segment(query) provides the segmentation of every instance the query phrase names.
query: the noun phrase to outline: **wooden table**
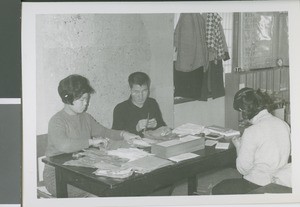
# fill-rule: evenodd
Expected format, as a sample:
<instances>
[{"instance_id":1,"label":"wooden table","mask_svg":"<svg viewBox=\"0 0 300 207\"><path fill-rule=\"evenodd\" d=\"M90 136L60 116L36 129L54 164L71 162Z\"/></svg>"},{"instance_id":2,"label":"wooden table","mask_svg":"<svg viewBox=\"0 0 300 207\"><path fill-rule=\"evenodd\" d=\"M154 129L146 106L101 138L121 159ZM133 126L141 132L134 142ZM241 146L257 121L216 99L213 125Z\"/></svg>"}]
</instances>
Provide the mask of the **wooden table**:
<instances>
[{"instance_id":1,"label":"wooden table","mask_svg":"<svg viewBox=\"0 0 300 207\"><path fill-rule=\"evenodd\" d=\"M93 173L96 169L80 167L66 166L62 164L71 159L71 154L65 154L43 159L43 162L55 167L57 197L62 198L68 197L67 188L67 183L98 196L146 196L159 189L170 186L180 180L187 179L188 181L188 194L191 195L197 190L197 174L206 172L215 169L235 166L236 152L234 146L226 150L215 149L214 147L206 147L205 149L193 152L201 156L192 159L183 161L169 166L163 167L145 174L137 174L125 179L113 179L94 175Z\"/></svg>"}]
</instances>

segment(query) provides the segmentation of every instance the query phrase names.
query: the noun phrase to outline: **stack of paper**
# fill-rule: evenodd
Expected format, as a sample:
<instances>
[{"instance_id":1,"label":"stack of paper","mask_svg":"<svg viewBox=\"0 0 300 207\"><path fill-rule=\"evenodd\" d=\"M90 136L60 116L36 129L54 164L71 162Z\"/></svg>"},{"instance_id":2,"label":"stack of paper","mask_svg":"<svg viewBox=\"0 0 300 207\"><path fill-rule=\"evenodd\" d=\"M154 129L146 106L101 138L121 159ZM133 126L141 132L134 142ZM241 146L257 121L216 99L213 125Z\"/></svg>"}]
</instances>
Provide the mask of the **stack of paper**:
<instances>
[{"instance_id":1,"label":"stack of paper","mask_svg":"<svg viewBox=\"0 0 300 207\"><path fill-rule=\"evenodd\" d=\"M184 153L193 152L202 149L204 149L204 145L205 139L202 137L198 137L190 135L186 136L179 139L175 139L155 144L152 145L151 149L151 153L155 154L157 156L163 158L167 158Z\"/></svg>"},{"instance_id":2,"label":"stack of paper","mask_svg":"<svg viewBox=\"0 0 300 207\"><path fill-rule=\"evenodd\" d=\"M185 160L194 158L200 156L194 153L185 153L183 154L182 154L168 158L170 160L176 162L184 161Z\"/></svg>"},{"instance_id":3,"label":"stack of paper","mask_svg":"<svg viewBox=\"0 0 300 207\"><path fill-rule=\"evenodd\" d=\"M230 144L231 143L226 143L218 142L215 147L215 149L228 149Z\"/></svg>"},{"instance_id":4,"label":"stack of paper","mask_svg":"<svg viewBox=\"0 0 300 207\"><path fill-rule=\"evenodd\" d=\"M211 126L206 127L209 131L220 134L221 135L228 137L233 136L239 136L240 134L240 132L236 130L226 128L213 125Z\"/></svg>"},{"instance_id":5,"label":"stack of paper","mask_svg":"<svg viewBox=\"0 0 300 207\"><path fill-rule=\"evenodd\" d=\"M219 133L210 132L210 133L205 135L205 138L213 140L218 140L224 138L224 135L218 134Z\"/></svg>"},{"instance_id":6,"label":"stack of paper","mask_svg":"<svg viewBox=\"0 0 300 207\"><path fill-rule=\"evenodd\" d=\"M205 142L205 146L212 146L218 143L218 141L214 140L207 139Z\"/></svg>"},{"instance_id":7,"label":"stack of paper","mask_svg":"<svg viewBox=\"0 0 300 207\"><path fill-rule=\"evenodd\" d=\"M187 123L175 128L172 132L174 133L182 136L190 134L191 135L193 135L198 134L202 132L204 128L204 126L190 123Z\"/></svg>"}]
</instances>

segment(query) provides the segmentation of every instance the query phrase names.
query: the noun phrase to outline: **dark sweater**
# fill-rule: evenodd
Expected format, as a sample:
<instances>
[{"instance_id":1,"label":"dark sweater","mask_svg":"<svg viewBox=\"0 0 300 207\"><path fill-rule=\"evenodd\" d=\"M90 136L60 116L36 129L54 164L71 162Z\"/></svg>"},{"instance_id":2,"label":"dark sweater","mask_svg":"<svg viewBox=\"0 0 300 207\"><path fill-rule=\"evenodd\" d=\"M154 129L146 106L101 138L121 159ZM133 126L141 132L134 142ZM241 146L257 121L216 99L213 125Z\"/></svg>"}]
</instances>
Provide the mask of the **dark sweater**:
<instances>
[{"instance_id":1,"label":"dark sweater","mask_svg":"<svg viewBox=\"0 0 300 207\"><path fill-rule=\"evenodd\" d=\"M130 97L129 99L121 103L120 103L115 107L113 115L113 124L112 128L115 129L119 130L123 130L139 135L143 138L142 130L141 132L137 132L136 130L136 126L140 119L147 119L149 112L149 119L155 118L157 122L157 124L156 128L151 128L151 130L156 129L162 126L166 126L165 122L163 120L161 112L159 108L159 106L155 99L151 98L147 98L142 108L140 108L133 104Z\"/></svg>"}]
</instances>

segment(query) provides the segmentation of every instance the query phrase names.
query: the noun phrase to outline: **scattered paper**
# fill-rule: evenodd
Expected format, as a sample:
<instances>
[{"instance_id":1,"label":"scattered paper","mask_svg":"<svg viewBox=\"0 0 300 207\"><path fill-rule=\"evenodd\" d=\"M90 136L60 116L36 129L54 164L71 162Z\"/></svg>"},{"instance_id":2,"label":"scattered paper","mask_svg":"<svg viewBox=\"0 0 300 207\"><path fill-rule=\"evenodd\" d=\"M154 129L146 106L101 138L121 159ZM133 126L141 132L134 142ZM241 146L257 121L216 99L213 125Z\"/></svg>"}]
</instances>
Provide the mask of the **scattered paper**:
<instances>
[{"instance_id":1,"label":"scattered paper","mask_svg":"<svg viewBox=\"0 0 300 207\"><path fill-rule=\"evenodd\" d=\"M133 174L133 170L130 168L121 169L123 168L117 168L119 169L111 170L107 170L99 169L94 172L94 174L98 176L102 176L114 178L126 178L132 175Z\"/></svg>"},{"instance_id":2,"label":"scattered paper","mask_svg":"<svg viewBox=\"0 0 300 207\"><path fill-rule=\"evenodd\" d=\"M123 167L129 167L131 168L138 173L144 174L145 173L153 171L153 170L173 164L171 161L154 156L148 156L141 158L134 161L130 162L124 164Z\"/></svg>"},{"instance_id":3,"label":"scattered paper","mask_svg":"<svg viewBox=\"0 0 300 207\"><path fill-rule=\"evenodd\" d=\"M93 165L95 168L105 170L115 170L119 168L120 168L120 166L114 165L113 164L102 161L100 162L98 162Z\"/></svg>"},{"instance_id":4,"label":"scattered paper","mask_svg":"<svg viewBox=\"0 0 300 207\"><path fill-rule=\"evenodd\" d=\"M80 153L82 155L77 158L65 162L64 165L75 166L81 167L98 168L99 163L103 163L100 165L103 166L105 162L115 166L120 166L124 163L129 161L129 159L123 158L117 157L119 156L108 155L106 151L104 151L94 148L87 148L89 149L84 149L83 152L74 153L76 154ZM74 158L76 157L75 155Z\"/></svg>"},{"instance_id":5,"label":"scattered paper","mask_svg":"<svg viewBox=\"0 0 300 207\"><path fill-rule=\"evenodd\" d=\"M208 128L204 128L202 132L203 133L206 135L211 133L211 132Z\"/></svg>"},{"instance_id":6,"label":"scattered paper","mask_svg":"<svg viewBox=\"0 0 300 207\"><path fill-rule=\"evenodd\" d=\"M156 144L162 146L164 147L167 147L175 145L182 143L179 139L175 139L173 140L167 141Z\"/></svg>"},{"instance_id":7,"label":"scattered paper","mask_svg":"<svg viewBox=\"0 0 300 207\"><path fill-rule=\"evenodd\" d=\"M197 139L201 139L200 138L195 136L189 135L187 136L185 136L179 139L181 142L187 142L192 141Z\"/></svg>"},{"instance_id":8,"label":"scattered paper","mask_svg":"<svg viewBox=\"0 0 300 207\"><path fill-rule=\"evenodd\" d=\"M215 147L215 149L228 149L230 144L231 143L224 143L218 142Z\"/></svg>"},{"instance_id":9,"label":"scattered paper","mask_svg":"<svg viewBox=\"0 0 300 207\"><path fill-rule=\"evenodd\" d=\"M143 138L141 139L149 144L154 144L160 141L157 140L148 138L147 138Z\"/></svg>"},{"instance_id":10,"label":"scattered paper","mask_svg":"<svg viewBox=\"0 0 300 207\"><path fill-rule=\"evenodd\" d=\"M183 154L178 155L168 158L168 159L175 162L179 162L185 160L194 158L200 156L194 153L185 153Z\"/></svg>"},{"instance_id":11,"label":"scattered paper","mask_svg":"<svg viewBox=\"0 0 300 207\"><path fill-rule=\"evenodd\" d=\"M119 149L107 151L108 156L109 155L113 155L121 158L125 158L131 161L147 156L151 155L153 155L149 153L140 149L134 148L117 148Z\"/></svg>"},{"instance_id":12,"label":"scattered paper","mask_svg":"<svg viewBox=\"0 0 300 207\"><path fill-rule=\"evenodd\" d=\"M234 136L239 136L240 134L240 132L236 130L231 129L217 126L214 125L206 127L208 129L212 132L217 133L223 135L227 137Z\"/></svg>"},{"instance_id":13,"label":"scattered paper","mask_svg":"<svg viewBox=\"0 0 300 207\"><path fill-rule=\"evenodd\" d=\"M202 132L204 128L204 126L190 123L187 123L175 128L172 132L174 133L182 136L190 134L193 135L198 134Z\"/></svg>"},{"instance_id":14,"label":"scattered paper","mask_svg":"<svg viewBox=\"0 0 300 207\"><path fill-rule=\"evenodd\" d=\"M145 141L143 140L134 139L133 141L133 145L137 146L138 147L151 147L151 145Z\"/></svg>"},{"instance_id":15,"label":"scattered paper","mask_svg":"<svg viewBox=\"0 0 300 207\"><path fill-rule=\"evenodd\" d=\"M214 140L218 140L224 138L224 135L218 134L219 133L210 132L210 133L205 135L205 138Z\"/></svg>"},{"instance_id":16,"label":"scattered paper","mask_svg":"<svg viewBox=\"0 0 300 207\"><path fill-rule=\"evenodd\" d=\"M212 146L218 143L218 141L208 139L208 140L205 141L205 146Z\"/></svg>"}]
</instances>

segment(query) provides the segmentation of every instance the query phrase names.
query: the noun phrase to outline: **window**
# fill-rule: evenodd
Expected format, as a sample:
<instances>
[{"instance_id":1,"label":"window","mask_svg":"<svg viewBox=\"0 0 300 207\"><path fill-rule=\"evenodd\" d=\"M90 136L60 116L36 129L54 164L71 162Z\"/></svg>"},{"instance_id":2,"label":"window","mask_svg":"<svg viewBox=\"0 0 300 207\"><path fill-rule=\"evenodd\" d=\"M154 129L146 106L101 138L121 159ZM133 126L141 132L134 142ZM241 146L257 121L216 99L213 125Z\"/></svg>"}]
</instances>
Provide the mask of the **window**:
<instances>
[{"instance_id":1,"label":"window","mask_svg":"<svg viewBox=\"0 0 300 207\"><path fill-rule=\"evenodd\" d=\"M230 59L224 62L223 63L224 73L230 73L232 70L232 56L233 30L233 13L219 13L219 15L223 18L222 23L223 28L225 36L226 42L227 42L228 50L230 58Z\"/></svg>"}]
</instances>

